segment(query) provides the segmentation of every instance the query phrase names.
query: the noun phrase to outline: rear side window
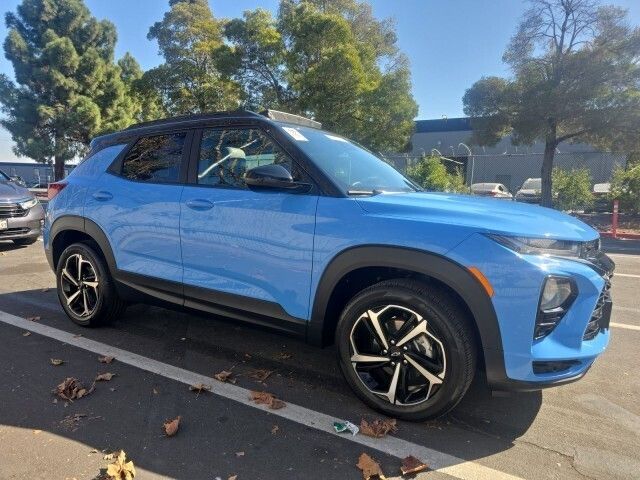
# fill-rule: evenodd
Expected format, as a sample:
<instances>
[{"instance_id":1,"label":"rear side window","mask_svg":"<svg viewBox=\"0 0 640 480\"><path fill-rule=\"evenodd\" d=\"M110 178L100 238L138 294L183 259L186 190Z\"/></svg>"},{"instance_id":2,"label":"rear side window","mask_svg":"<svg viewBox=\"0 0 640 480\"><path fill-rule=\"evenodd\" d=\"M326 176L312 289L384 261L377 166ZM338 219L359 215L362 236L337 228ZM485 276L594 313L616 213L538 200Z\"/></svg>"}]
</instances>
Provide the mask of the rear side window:
<instances>
[{"instance_id":1,"label":"rear side window","mask_svg":"<svg viewBox=\"0 0 640 480\"><path fill-rule=\"evenodd\" d=\"M139 139L124 159L122 167L122 176L132 180L153 183L175 183L179 181L179 176L186 137L186 133L171 134L146 137Z\"/></svg>"}]
</instances>

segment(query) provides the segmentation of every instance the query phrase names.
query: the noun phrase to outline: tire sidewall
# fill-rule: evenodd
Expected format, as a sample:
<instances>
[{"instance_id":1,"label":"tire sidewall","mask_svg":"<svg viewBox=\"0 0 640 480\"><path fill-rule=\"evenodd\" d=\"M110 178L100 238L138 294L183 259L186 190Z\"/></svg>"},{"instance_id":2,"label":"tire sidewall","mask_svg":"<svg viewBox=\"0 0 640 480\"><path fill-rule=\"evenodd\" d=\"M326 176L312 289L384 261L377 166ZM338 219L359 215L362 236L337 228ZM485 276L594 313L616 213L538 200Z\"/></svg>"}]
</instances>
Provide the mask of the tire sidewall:
<instances>
[{"instance_id":1,"label":"tire sidewall","mask_svg":"<svg viewBox=\"0 0 640 480\"><path fill-rule=\"evenodd\" d=\"M340 367L347 381L360 399L375 409L391 416L412 420L431 418L444 414L457 404L466 390L465 377L468 373L463 370L467 364L465 360L470 345L465 345L465 339L460 338L447 320L451 313L436 302L421 297L411 290L397 287L374 287L358 294L346 307L340 318L336 332L336 338ZM447 363L444 382L433 396L426 401L412 406L399 406L393 405L372 393L365 387L353 368L350 359L351 355L349 338L352 327L362 313L368 309L390 304L399 305L417 312L427 320L430 332L443 343Z\"/></svg>"},{"instance_id":2,"label":"tire sidewall","mask_svg":"<svg viewBox=\"0 0 640 480\"><path fill-rule=\"evenodd\" d=\"M75 323L82 326L92 326L98 323L102 314L105 309L105 303L109 293L106 287L107 285L108 273L101 259L90 246L80 243L70 245L64 250L58 262L56 270L56 283L58 298L62 307L69 318ZM92 315L85 317L81 317L77 315L67 306L65 297L62 292L61 277L64 266L68 258L73 254L78 254L82 255L84 259L90 262L97 276L98 286L98 301Z\"/></svg>"}]
</instances>

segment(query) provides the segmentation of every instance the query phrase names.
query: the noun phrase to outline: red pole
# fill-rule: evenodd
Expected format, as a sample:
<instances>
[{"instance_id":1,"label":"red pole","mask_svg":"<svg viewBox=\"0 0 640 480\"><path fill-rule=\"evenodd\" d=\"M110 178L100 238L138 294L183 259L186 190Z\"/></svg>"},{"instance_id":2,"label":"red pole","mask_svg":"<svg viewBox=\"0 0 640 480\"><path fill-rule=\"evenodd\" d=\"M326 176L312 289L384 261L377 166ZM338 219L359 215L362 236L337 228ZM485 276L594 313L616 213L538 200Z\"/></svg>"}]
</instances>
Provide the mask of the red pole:
<instances>
[{"instance_id":1,"label":"red pole","mask_svg":"<svg viewBox=\"0 0 640 480\"><path fill-rule=\"evenodd\" d=\"M613 238L617 238L618 217L619 207L619 200L615 199L613 202L612 228L612 236Z\"/></svg>"}]
</instances>

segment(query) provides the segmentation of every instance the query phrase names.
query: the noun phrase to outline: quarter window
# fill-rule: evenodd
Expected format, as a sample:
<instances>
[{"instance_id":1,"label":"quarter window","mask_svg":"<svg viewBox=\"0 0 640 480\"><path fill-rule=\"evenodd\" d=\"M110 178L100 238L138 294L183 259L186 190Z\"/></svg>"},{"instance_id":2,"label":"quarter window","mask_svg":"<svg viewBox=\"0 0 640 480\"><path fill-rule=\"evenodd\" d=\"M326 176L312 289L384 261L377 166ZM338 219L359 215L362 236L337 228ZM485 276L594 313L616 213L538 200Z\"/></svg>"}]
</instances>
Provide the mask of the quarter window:
<instances>
[{"instance_id":1,"label":"quarter window","mask_svg":"<svg viewBox=\"0 0 640 480\"><path fill-rule=\"evenodd\" d=\"M179 181L179 175L185 141L186 133L171 134L146 137L139 139L124 159L122 169L122 175L132 180L154 183L173 183Z\"/></svg>"},{"instance_id":2,"label":"quarter window","mask_svg":"<svg viewBox=\"0 0 640 480\"><path fill-rule=\"evenodd\" d=\"M288 169L295 181L302 181L304 174L284 151L260 130L253 128L246 128L224 129L204 129L201 143L196 181L199 184L235 188L247 188L244 179L246 172L255 167L271 164L279 164Z\"/></svg>"}]
</instances>

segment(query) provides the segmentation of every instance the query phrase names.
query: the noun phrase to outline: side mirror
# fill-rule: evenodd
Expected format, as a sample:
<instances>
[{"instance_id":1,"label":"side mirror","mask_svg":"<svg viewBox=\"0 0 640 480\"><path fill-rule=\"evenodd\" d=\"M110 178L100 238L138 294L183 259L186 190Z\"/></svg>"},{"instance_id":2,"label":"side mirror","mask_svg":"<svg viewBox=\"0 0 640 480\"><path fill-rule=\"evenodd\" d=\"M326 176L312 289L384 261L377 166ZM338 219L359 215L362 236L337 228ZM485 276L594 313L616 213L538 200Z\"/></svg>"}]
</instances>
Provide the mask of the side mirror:
<instances>
[{"instance_id":1,"label":"side mirror","mask_svg":"<svg viewBox=\"0 0 640 480\"><path fill-rule=\"evenodd\" d=\"M247 171L245 175L245 183L251 188L277 189L300 192L306 192L312 187L308 184L295 182L289 171L281 165L275 164L271 164L256 167Z\"/></svg>"}]
</instances>

